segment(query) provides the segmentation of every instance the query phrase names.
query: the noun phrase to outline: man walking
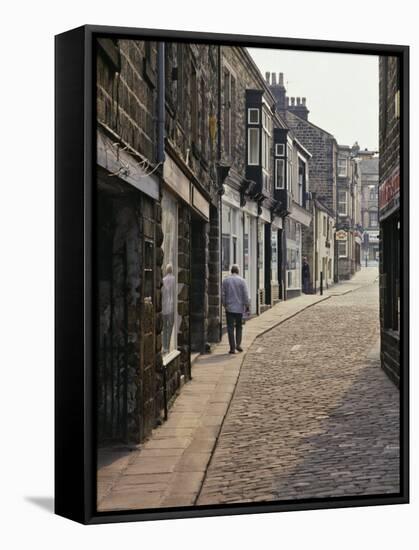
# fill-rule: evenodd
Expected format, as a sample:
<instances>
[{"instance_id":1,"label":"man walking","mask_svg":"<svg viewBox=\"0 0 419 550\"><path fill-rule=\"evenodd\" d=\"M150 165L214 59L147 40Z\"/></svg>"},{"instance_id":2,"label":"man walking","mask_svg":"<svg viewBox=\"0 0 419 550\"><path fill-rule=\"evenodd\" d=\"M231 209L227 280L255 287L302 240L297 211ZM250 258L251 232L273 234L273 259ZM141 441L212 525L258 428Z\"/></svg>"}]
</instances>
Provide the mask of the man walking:
<instances>
[{"instance_id":1,"label":"man walking","mask_svg":"<svg viewBox=\"0 0 419 550\"><path fill-rule=\"evenodd\" d=\"M222 302L226 311L228 337L230 348L229 354L235 354L236 350L242 352L241 344L242 334L242 319L244 311L249 311L250 303L247 286L245 280L239 276L239 267L235 263L231 268L231 275L225 278L222 283Z\"/></svg>"}]
</instances>

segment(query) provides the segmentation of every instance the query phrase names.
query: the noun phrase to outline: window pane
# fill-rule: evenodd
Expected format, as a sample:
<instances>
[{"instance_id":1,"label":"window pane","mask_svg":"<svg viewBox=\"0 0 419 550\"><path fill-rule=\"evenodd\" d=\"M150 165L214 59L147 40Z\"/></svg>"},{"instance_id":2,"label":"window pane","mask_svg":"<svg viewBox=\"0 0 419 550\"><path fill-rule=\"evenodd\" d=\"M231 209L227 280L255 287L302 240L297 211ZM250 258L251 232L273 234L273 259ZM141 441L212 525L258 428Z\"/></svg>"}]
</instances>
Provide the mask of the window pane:
<instances>
[{"instance_id":1,"label":"window pane","mask_svg":"<svg viewBox=\"0 0 419 550\"><path fill-rule=\"evenodd\" d=\"M250 108L248 111L248 123L251 124L259 124L259 109L255 108Z\"/></svg>"},{"instance_id":2,"label":"window pane","mask_svg":"<svg viewBox=\"0 0 419 550\"><path fill-rule=\"evenodd\" d=\"M248 165L259 165L259 129L255 128L249 128L248 133L248 145L249 149L248 154Z\"/></svg>"},{"instance_id":3,"label":"window pane","mask_svg":"<svg viewBox=\"0 0 419 550\"><path fill-rule=\"evenodd\" d=\"M285 151L284 150L284 144L276 144L275 148L276 150L275 152L276 156L283 156Z\"/></svg>"},{"instance_id":4,"label":"window pane","mask_svg":"<svg viewBox=\"0 0 419 550\"><path fill-rule=\"evenodd\" d=\"M284 187L284 160L282 159L276 159L276 186L275 184L276 189L283 189Z\"/></svg>"},{"instance_id":5,"label":"window pane","mask_svg":"<svg viewBox=\"0 0 419 550\"><path fill-rule=\"evenodd\" d=\"M163 323L162 336L162 351L164 355L177 348L177 252L177 205L175 200L168 194L164 192L162 200L162 219L163 241L162 245L163 257L162 316Z\"/></svg>"}]
</instances>

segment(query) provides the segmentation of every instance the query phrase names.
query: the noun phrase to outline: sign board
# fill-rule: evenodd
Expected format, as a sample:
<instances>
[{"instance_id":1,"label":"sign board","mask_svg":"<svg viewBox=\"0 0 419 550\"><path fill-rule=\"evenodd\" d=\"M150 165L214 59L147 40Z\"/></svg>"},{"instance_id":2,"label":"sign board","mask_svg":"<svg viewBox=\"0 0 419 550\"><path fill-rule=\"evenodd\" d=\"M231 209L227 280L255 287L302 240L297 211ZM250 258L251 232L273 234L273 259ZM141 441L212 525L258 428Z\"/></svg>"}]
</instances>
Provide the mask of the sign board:
<instances>
[{"instance_id":1,"label":"sign board","mask_svg":"<svg viewBox=\"0 0 419 550\"><path fill-rule=\"evenodd\" d=\"M343 230L338 230L336 233L336 240L341 241L346 241L347 239L347 232Z\"/></svg>"},{"instance_id":2,"label":"sign board","mask_svg":"<svg viewBox=\"0 0 419 550\"><path fill-rule=\"evenodd\" d=\"M201 193L192 185L192 204L208 221L209 219L209 215L210 207L209 203Z\"/></svg>"},{"instance_id":3,"label":"sign board","mask_svg":"<svg viewBox=\"0 0 419 550\"><path fill-rule=\"evenodd\" d=\"M167 185L173 189L176 193L188 203L190 203L190 182L170 156L166 154L166 158L163 167L163 176L165 181Z\"/></svg>"},{"instance_id":4,"label":"sign board","mask_svg":"<svg viewBox=\"0 0 419 550\"><path fill-rule=\"evenodd\" d=\"M399 167L397 167L392 174L392 175L382 182L380 183L379 190L379 201L380 219L381 219L399 207L400 182L400 178Z\"/></svg>"}]
</instances>

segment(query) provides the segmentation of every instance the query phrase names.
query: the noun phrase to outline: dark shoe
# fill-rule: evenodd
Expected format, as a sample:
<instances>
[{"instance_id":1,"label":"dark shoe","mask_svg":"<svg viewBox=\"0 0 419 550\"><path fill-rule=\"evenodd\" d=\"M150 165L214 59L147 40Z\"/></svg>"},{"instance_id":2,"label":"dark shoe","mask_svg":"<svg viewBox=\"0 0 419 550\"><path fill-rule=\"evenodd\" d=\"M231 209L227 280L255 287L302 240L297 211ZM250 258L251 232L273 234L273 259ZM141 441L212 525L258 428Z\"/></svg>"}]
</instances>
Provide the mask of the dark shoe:
<instances>
[{"instance_id":1,"label":"dark shoe","mask_svg":"<svg viewBox=\"0 0 419 550\"><path fill-rule=\"evenodd\" d=\"M243 351L242 347L238 346L236 348L237 351L242 352L243 352Z\"/></svg>"},{"instance_id":2,"label":"dark shoe","mask_svg":"<svg viewBox=\"0 0 419 550\"><path fill-rule=\"evenodd\" d=\"M235 354L236 353L235 350L229 350L229 354Z\"/></svg>"}]
</instances>

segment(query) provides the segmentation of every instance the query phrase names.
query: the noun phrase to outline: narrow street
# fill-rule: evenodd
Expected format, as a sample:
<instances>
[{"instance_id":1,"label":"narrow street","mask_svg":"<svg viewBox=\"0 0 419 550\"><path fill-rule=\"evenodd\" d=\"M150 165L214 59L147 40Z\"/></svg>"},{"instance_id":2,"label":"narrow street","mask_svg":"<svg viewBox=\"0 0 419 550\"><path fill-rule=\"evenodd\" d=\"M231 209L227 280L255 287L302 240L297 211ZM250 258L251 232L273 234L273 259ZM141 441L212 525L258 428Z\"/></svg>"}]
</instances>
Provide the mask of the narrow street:
<instances>
[{"instance_id":1,"label":"narrow street","mask_svg":"<svg viewBox=\"0 0 419 550\"><path fill-rule=\"evenodd\" d=\"M378 285L376 281L348 294L332 297L304 311L261 337L252 345L245 358L236 390L220 434L197 504L339 496L398 492L399 446L399 410L398 391L381 370L379 360Z\"/></svg>"},{"instance_id":2,"label":"narrow street","mask_svg":"<svg viewBox=\"0 0 419 550\"><path fill-rule=\"evenodd\" d=\"M210 356L201 356L193 368L193 379L183 390L170 411L168 421L154 431L152 437L134 452L110 452L99 460L98 483L99 510L197 505L398 492L399 479L399 393L379 366L378 269L368 268L361 271L350 281L334 286L322 296L304 296L279 304L261 316L246 324L243 345L247 353L228 356L225 338Z\"/></svg>"}]
</instances>

